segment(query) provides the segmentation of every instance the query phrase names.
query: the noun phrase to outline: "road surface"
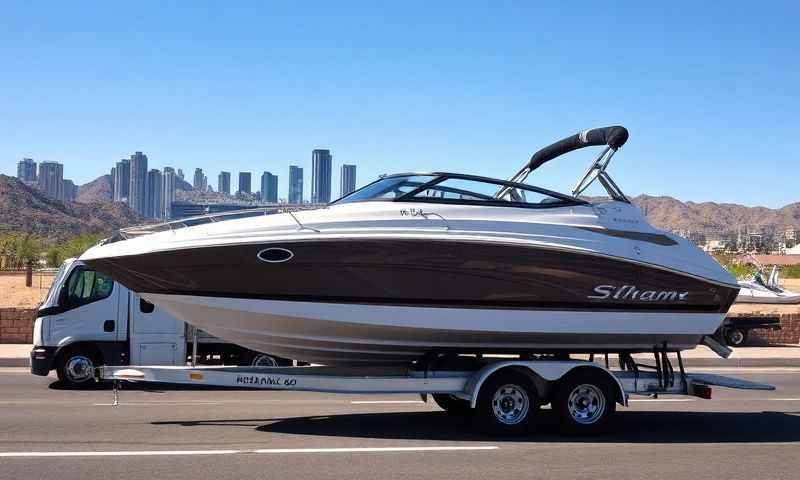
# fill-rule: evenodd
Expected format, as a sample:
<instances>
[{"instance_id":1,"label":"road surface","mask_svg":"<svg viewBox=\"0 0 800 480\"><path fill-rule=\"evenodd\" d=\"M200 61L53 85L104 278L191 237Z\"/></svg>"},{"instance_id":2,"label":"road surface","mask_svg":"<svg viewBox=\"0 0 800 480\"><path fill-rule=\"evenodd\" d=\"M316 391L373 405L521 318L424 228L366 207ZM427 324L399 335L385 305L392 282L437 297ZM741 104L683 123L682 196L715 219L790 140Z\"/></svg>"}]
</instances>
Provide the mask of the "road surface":
<instances>
[{"instance_id":1,"label":"road surface","mask_svg":"<svg viewBox=\"0 0 800 480\"><path fill-rule=\"evenodd\" d=\"M626 408L620 407L614 433L578 439L557 433L547 409L542 412L539 433L522 438L498 439L477 434L461 421L412 396L367 396L280 392L147 388L121 391L121 406L111 407L112 393L107 387L89 391L60 390L54 378L34 377L21 368L0 368L0 479L142 479L302 478L373 479L413 478L570 479L578 478L653 479L783 479L800 479L800 369L735 369L736 376L778 386L775 392L715 390L713 401L666 396L657 400L639 399Z\"/></svg>"}]
</instances>

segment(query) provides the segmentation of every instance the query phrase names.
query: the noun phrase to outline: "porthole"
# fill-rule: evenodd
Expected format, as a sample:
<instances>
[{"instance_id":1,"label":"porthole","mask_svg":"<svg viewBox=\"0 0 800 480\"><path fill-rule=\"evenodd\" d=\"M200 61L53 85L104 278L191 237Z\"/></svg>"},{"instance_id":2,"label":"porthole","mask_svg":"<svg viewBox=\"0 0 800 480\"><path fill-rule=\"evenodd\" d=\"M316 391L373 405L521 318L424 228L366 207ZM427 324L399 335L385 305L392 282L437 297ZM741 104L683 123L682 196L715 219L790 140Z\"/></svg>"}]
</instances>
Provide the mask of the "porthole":
<instances>
[{"instance_id":1,"label":"porthole","mask_svg":"<svg viewBox=\"0 0 800 480\"><path fill-rule=\"evenodd\" d=\"M269 247L258 252L257 257L261 261L269 263L282 263L290 260L294 256L293 252L287 249L278 247Z\"/></svg>"}]
</instances>

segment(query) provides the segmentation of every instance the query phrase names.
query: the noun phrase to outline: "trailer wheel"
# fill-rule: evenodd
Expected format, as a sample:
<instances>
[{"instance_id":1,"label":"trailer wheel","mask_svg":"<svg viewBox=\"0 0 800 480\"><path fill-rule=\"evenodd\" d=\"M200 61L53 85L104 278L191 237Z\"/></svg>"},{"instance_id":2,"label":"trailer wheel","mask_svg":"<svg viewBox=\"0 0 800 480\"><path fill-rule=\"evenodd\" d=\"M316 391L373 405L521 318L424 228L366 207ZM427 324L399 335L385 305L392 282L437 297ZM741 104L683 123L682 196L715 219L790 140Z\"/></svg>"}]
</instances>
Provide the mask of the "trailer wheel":
<instances>
[{"instance_id":1,"label":"trailer wheel","mask_svg":"<svg viewBox=\"0 0 800 480\"><path fill-rule=\"evenodd\" d=\"M433 394L432 397L437 405L448 413L457 416L465 416L471 412L470 401L460 399L452 395L446 394Z\"/></svg>"},{"instance_id":2,"label":"trailer wheel","mask_svg":"<svg viewBox=\"0 0 800 480\"><path fill-rule=\"evenodd\" d=\"M251 353L242 355L242 360L240 363L244 366L271 367L275 367L279 365L277 358L263 353L251 352Z\"/></svg>"},{"instance_id":3,"label":"trailer wheel","mask_svg":"<svg viewBox=\"0 0 800 480\"><path fill-rule=\"evenodd\" d=\"M481 386L476 406L472 413L475 424L480 430L493 435L517 435L527 433L533 430L539 406L539 400L536 389L530 379L521 373L510 371L500 371L492 376Z\"/></svg>"},{"instance_id":4,"label":"trailer wheel","mask_svg":"<svg viewBox=\"0 0 800 480\"><path fill-rule=\"evenodd\" d=\"M90 385L93 385L94 372L94 368L100 364L98 357L94 352L78 349L70 349L59 356L56 366L56 372L61 385L67 388L76 389L85 388Z\"/></svg>"},{"instance_id":5,"label":"trailer wheel","mask_svg":"<svg viewBox=\"0 0 800 480\"><path fill-rule=\"evenodd\" d=\"M579 370L566 376L559 381L552 402L552 407L562 430L567 433L576 434L591 434L601 432L608 428L616 409L614 387L611 383L606 373L599 370Z\"/></svg>"},{"instance_id":6,"label":"trailer wheel","mask_svg":"<svg viewBox=\"0 0 800 480\"><path fill-rule=\"evenodd\" d=\"M725 338L726 342L729 346L737 347L745 344L748 338L748 331L743 329L734 328L726 330L725 334Z\"/></svg>"}]
</instances>

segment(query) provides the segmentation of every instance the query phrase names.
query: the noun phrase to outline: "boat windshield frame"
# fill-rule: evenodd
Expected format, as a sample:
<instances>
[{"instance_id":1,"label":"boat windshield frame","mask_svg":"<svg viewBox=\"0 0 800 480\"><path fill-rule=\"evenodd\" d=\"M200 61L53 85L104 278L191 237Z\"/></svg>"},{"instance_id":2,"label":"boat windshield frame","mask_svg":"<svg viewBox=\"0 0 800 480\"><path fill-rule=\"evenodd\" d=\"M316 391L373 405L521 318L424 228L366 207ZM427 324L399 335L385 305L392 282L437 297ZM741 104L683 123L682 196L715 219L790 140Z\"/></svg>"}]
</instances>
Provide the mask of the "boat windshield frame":
<instances>
[{"instance_id":1,"label":"boat windshield frame","mask_svg":"<svg viewBox=\"0 0 800 480\"><path fill-rule=\"evenodd\" d=\"M430 203L510 207L519 208L551 208L580 205L589 205L587 201L565 194L556 192L536 186L488 177L466 174L443 172L407 172L388 175L384 175L364 186L334 201L330 205L350 203L375 202L395 202ZM477 200L454 198L428 197L418 197L417 194L450 179L456 179L480 182L513 189L517 188L548 196L558 200L553 202L541 203L533 203L505 200L495 197ZM347 199L381 181L392 178L405 177L419 177L421 176L433 178L414 189L398 197L392 198L368 198L356 200Z\"/></svg>"}]
</instances>

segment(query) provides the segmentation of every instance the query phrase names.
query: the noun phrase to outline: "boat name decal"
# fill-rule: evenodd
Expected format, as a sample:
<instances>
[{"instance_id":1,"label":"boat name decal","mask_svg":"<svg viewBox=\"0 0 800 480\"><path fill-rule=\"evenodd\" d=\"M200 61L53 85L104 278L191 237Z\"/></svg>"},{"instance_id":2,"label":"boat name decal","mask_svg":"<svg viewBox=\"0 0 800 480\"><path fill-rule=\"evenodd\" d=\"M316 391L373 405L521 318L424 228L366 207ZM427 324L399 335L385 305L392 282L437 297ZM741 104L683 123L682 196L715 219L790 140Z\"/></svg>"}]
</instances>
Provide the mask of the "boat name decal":
<instances>
[{"instance_id":1,"label":"boat name decal","mask_svg":"<svg viewBox=\"0 0 800 480\"><path fill-rule=\"evenodd\" d=\"M420 208L411 208L407 209L401 209L400 211L400 215L403 216L407 216L416 217L420 216L424 217L425 215L424 210Z\"/></svg>"},{"instance_id":2,"label":"boat name decal","mask_svg":"<svg viewBox=\"0 0 800 480\"><path fill-rule=\"evenodd\" d=\"M634 285L624 285L620 286L610 285L599 285L594 288L595 295L589 295L587 298L605 300L603 299L624 300L662 302L662 301L673 302L685 301L689 295L689 291L644 290L640 290Z\"/></svg>"}]
</instances>

